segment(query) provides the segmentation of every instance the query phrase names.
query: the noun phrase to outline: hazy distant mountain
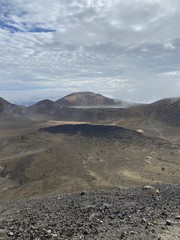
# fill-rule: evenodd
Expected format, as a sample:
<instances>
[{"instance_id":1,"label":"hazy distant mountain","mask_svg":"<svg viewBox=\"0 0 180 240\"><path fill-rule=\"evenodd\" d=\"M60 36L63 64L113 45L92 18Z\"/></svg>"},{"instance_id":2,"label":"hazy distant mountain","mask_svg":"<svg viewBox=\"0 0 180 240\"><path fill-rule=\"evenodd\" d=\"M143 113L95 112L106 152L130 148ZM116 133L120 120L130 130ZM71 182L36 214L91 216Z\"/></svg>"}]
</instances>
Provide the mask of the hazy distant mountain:
<instances>
[{"instance_id":1,"label":"hazy distant mountain","mask_svg":"<svg viewBox=\"0 0 180 240\"><path fill-rule=\"evenodd\" d=\"M91 92L77 92L68 95L54 102L48 99L43 100L29 107L15 105L7 101L0 97L0 113L4 115L22 116L27 113L27 116L31 117L32 114L45 114L47 118L59 120L84 121L98 122L102 122L113 121L119 124L128 123L129 121L132 125L136 120L141 122L154 120L165 123L169 125L173 125L180 126L180 98L173 98L163 99L156 102L150 104L134 105L128 105L128 103L121 101L117 101L113 99L105 97L105 96ZM72 106L96 106L100 108L94 109L78 109L68 108ZM105 105L110 107L107 109L99 107ZM120 108L110 108L116 105L120 107ZM121 107L127 106L125 108L121 108Z\"/></svg>"},{"instance_id":2,"label":"hazy distant mountain","mask_svg":"<svg viewBox=\"0 0 180 240\"><path fill-rule=\"evenodd\" d=\"M67 106L93 106L110 105L122 105L126 103L124 102L119 100L115 100L104 96L100 94L98 94L91 92L76 92L71 94L70 94L56 101L57 104L59 104Z\"/></svg>"},{"instance_id":3,"label":"hazy distant mountain","mask_svg":"<svg viewBox=\"0 0 180 240\"><path fill-rule=\"evenodd\" d=\"M46 99L41 101L40 101L29 107L27 108L30 110L34 112L41 113L51 114L53 109L55 108L55 103L52 101L48 99Z\"/></svg>"},{"instance_id":4,"label":"hazy distant mountain","mask_svg":"<svg viewBox=\"0 0 180 240\"><path fill-rule=\"evenodd\" d=\"M28 107L28 111L38 113L49 115L56 118L63 120L74 120L74 114L77 121L79 117L80 117L88 119L88 113L86 117L86 111L82 112L83 116L81 116L81 111L74 109L68 107L75 106L102 106L106 105L111 106L113 105L124 106L126 103L122 101L116 101L116 100L105 97L99 94L96 94L92 92L76 92L78 93L73 93L62 98L54 102L48 99L43 100L33 105Z\"/></svg>"},{"instance_id":5,"label":"hazy distant mountain","mask_svg":"<svg viewBox=\"0 0 180 240\"><path fill-rule=\"evenodd\" d=\"M28 101L24 100L25 101L18 101L14 102L14 104L28 107L28 106L32 106L32 105L36 104L37 101L33 100L32 101Z\"/></svg>"}]
</instances>

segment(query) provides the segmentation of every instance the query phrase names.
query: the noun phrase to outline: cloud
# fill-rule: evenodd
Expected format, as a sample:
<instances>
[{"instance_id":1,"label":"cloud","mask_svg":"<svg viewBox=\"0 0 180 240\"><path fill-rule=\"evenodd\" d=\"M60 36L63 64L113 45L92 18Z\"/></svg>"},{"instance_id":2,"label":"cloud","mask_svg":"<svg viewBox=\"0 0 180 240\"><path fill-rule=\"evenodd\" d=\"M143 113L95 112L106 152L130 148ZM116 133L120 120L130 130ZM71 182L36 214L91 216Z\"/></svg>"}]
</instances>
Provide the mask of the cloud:
<instances>
[{"instance_id":1,"label":"cloud","mask_svg":"<svg viewBox=\"0 0 180 240\"><path fill-rule=\"evenodd\" d=\"M178 0L125 0L67 0L38 0L34 1L20 0L0 0L1 7L0 12L0 70L1 97L6 95L8 99L12 98L10 92L14 92L17 99L22 97L23 92L33 92L33 98L58 98L58 91L60 96L71 91L84 90L90 90L133 101L150 101L156 98L179 95L178 78L180 70L180 34L179 30L180 12L180 4ZM42 91L42 95L37 93Z\"/></svg>"},{"instance_id":2,"label":"cloud","mask_svg":"<svg viewBox=\"0 0 180 240\"><path fill-rule=\"evenodd\" d=\"M173 71L171 72L165 72L164 75L167 76L175 76L180 77L180 71Z\"/></svg>"}]
</instances>

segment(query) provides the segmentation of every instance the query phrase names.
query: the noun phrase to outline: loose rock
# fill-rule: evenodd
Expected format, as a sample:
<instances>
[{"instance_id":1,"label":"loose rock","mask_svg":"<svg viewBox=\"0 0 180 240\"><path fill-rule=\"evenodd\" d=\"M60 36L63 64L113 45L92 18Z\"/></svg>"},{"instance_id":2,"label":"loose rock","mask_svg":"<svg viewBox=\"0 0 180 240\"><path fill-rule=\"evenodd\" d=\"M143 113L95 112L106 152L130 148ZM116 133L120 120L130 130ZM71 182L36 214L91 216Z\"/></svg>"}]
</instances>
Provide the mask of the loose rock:
<instances>
[{"instance_id":1,"label":"loose rock","mask_svg":"<svg viewBox=\"0 0 180 240\"><path fill-rule=\"evenodd\" d=\"M6 229L8 234L8 240L43 240L47 239L62 240L97 240L101 239L108 240L120 239L129 240L152 240L157 239L164 232L172 228L173 240L180 238L174 229L180 228L180 221L174 221L179 216L180 208L179 201L180 189L179 185L158 185L149 189L159 189L161 194L158 201L153 197L148 194L144 194L144 190L141 188L128 189L100 190L89 192L80 197L80 193L75 193L62 196L36 198L11 202L0 202L0 225ZM4 229L1 234L7 237Z\"/></svg>"},{"instance_id":2,"label":"loose rock","mask_svg":"<svg viewBox=\"0 0 180 240\"><path fill-rule=\"evenodd\" d=\"M166 225L170 226L174 225L174 222L170 220L166 220Z\"/></svg>"}]
</instances>

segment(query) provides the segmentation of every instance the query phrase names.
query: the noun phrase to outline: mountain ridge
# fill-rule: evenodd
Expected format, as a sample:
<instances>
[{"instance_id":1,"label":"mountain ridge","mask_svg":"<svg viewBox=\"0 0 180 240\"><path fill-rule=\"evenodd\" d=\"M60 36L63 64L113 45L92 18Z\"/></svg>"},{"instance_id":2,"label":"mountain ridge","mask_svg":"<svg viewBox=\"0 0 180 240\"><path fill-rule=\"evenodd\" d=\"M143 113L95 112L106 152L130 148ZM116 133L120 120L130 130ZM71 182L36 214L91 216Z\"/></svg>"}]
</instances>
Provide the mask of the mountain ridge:
<instances>
[{"instance_id":1,"label":"mountain ridge","mask_svg":"<svg viewBox=\"0 0 180 240\"><path fill-rule=\"evenodd\" d=\"M152 103L148 104L135 104L129 105L125 102L120 100L118 101L114 99L108 98L102 95L91 92L76 92L68 95L55 101L45 99L34 104L28 107L24 106L20 106L9 102L2 98L0 98L0 112L1 116L5 114L9 114L10 116L14 114L18 117L22 117L26 115L26 117L31 116L31 114L41 114L46 118L57 120L74 121L86 121L97 122L118 121L122 119L124 122L129 119L132 121L135 119L140 119L137 121L149 121L149 119L152 119L163 122L169 125L180 126L180 97L162 99ZM85 106L84 109L73 108L73 106ZM94 105L98 107L94 109L90 107ZM106 109L102 106L104 106L106 105L110 107ZM123 104L126 104L126 107L123 107ZM118 106L113 109L112 106ZM89 105L89 109L85 107Z\"/></svg>"}]
</instances>

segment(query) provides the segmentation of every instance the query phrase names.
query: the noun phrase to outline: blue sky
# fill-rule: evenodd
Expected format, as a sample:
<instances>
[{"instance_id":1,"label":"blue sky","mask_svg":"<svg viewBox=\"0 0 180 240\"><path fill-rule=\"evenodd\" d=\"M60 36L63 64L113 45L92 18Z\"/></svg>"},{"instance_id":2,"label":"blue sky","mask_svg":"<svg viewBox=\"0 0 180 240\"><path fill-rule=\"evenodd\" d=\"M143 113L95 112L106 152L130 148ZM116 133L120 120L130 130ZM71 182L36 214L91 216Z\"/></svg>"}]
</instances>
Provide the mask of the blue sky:
<instances>
[{"instance_id":1,"label":"blue sky","mask_svg":"<svg viewBox=\"0 0 180 240\"><path fill-rule=\"evenodd\" d=\"M180 0L78 0L0 0L0 96L14 102L36 101L47 98L54 100L75 91L93 91L114 98L136 102L151 102L161 98L180 96L180 33L179 29L180 15Z\"/></svg>"}]
</instances>

